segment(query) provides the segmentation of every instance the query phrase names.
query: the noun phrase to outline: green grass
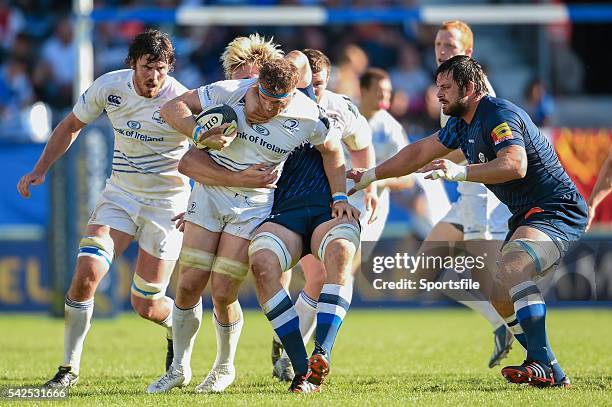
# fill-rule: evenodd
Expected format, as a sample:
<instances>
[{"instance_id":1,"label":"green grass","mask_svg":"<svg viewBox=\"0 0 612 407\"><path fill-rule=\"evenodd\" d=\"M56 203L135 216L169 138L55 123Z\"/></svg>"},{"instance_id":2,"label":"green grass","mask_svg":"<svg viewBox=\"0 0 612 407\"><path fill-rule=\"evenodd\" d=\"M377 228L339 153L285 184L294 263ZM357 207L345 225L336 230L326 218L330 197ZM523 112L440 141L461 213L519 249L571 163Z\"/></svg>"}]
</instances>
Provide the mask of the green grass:
<instances>
[{"instance_id":1,"label":"green grass","mask_svg":"<svg viewBox=\"0 0 612 407\"><path fill-rule=\"evenodd\" d=\"M175 389L169 394L151 396L144 394L144 388L162 373L165 354L165 341L163 329L130 314L114 320L95 320L85 345L79 385L70 393L70 405L175 405L188 406L198 404L231 405L286 405L303 404L360 406L365 405L538 405L611 405L612 400L612 313L608 310L553 310L549 312L548 324L555 353L574 383L572 389L539 389L505 383L497 368L486 368L492 345L492 336L485 320L466 310L352 310L348 315L334 349L331 373L321 394L297 395L287 393L287 384L272 379L269 359L271 330L261 312L247 312L236 362L238 378L225 394L211 395L194 394L193 389L207 373L215 355L215 337L209 313L205 315L192 360L194 380L185 390ZM53 375L62 358L63 321L40 316L2 315L0 319L0 389L12 386L39 385ZM506 361L518 364L522 361L523 353L516 345Z\"/></svg>"}]
</instances>

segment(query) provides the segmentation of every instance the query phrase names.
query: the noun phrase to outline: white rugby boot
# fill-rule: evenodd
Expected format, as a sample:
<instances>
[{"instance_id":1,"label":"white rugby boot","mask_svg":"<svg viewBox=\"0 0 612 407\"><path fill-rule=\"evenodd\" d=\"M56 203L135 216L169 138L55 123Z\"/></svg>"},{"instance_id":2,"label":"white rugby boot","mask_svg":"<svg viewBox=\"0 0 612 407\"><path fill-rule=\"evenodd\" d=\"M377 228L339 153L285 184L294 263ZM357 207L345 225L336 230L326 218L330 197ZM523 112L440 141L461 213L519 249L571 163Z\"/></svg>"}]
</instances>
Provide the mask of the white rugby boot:
<instances>
[{"instance_id":1,"label":"white rugby boot","mask_svg":"<svg viewBox=\"0 0 612 407\"><path fill-rule=\"evenodd\" d=\"M146 392L150 394L159 393L164 393L169 391L175 387L183 387L189 384L192 376L190 368L177 368L171 365L167 372L161 377L147 387Z\"/></svg>"},{"instance_id":2,"label":"white rugby boot","mask_svg":"<svg viewBox=\"0 0 612 407\"><path fill-rule=\"evenodd\" d=\"M196 393L219 393L223 391L234 382L236 375L234 366L214 366L208 374L202 383L195 388Z\"/></svg>"}]
</instances>

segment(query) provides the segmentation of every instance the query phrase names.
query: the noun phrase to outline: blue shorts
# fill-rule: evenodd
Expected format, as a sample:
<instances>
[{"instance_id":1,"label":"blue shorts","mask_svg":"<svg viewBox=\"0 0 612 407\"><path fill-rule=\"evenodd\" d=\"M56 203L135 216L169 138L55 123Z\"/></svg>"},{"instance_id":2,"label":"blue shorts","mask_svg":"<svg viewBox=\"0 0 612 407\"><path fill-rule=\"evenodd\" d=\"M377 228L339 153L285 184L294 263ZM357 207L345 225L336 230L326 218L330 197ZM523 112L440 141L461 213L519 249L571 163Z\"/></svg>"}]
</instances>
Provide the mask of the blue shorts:
<instances>
[{"instance_id":1,"label":"blue shorts","mask_svg":"<svg viewBox=\"0 0 612 407\"><path fill-rule=\"evenodd\" d=\"M275 202L270 216L264 222L272 222L283 226L301 236L303 245L302 257L311 253L311 238L314 231L319 225L332 219L331 206L331 195L327 194L316 193L310 195L293 197L278 204Z\"/></svg>"},{"instance_id":2,"label":"blue shorts","mask_svg":"<svg viewBox=\"0 0 612 407\"><path fill-rule=\"evenodd\" d=\"M528 226L539 230L547 234L558 247L562 257L568 251L571 244L579 240L583 233L587 225L588 219L588 209L585 201L581 194L577 192L562 195L555 203L546 203L525 209L513 215L508 222L509 226L509 231L506 237L506 242L510 239L513 233L521 226Z\"/></svg>"}]
</instances>

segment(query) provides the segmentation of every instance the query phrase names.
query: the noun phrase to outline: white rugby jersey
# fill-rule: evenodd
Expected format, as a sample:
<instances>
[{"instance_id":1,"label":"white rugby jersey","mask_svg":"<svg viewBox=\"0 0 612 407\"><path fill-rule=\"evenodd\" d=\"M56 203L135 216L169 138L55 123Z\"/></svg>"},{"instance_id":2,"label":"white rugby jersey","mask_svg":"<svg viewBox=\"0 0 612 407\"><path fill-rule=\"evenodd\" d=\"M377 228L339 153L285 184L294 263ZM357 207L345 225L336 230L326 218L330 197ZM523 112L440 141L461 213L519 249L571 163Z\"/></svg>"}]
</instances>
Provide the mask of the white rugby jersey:
<instances>
[{"instance_id":1,"label":"white rugby jersey","mask_svg":"<svg viewBox=\"0 0 612 407\"><path fill-rule=\"evenodd\" d=\"M459 182L457 187L457 191L461 194L470 195L488 195L493 197L493 195L482 183L466 182ZM449 117L441 111L440 114L440 122L441 128L445 127ZM487 77L485 77L485 81L488 89L488 94L492 96L496 96L495 92Z\"/></svg>"},{"instance_id":2,"label":"white rugby jersey","mask_svg":"<svg viewBox=\"0 0 612 407\"><path fill-rule=\"evenodd\" d=\"M328 123L321 120L320 110L316 103L300 92L296 92L289 106L277 116L266 123L249 125L246 121L246 117L244 109L244 97L249 88L258 82L258 78L221 81L197 88L202 108L222 103L229 105L234 109L238 117L237 136L228 147L221 151L208 151L215 162L233 171L241 171L254 164L263 163L278 165L280 170L289 153L295 148L308 141L314 145L319 145L324 143L328 135L332 136L335 132L328 129ZM266 188L253 189L247 188L227 187L230 191L251 197L256 196L271 201L274 190Z\"/></svg>"},{"instance_id":3,"label":"white rugby jersey","mask_svg":"<svg viewBox=\"0 0 612 407\"><path fill-rule=\"evenodd\" d=\"M372 131L372 141L375 146L376 160L377 165L385 161L399 152L402 148L408 144L407 136L404 129L399 122L392 117L386 110L380 109L369 119L368 123Z\"/></svg>"},{"instance_id":4,"label":"white rugby jersey","mask_svg":"<svg viewBox=\"0 0 612 407\"><path fill-rule=\"evenodd\" d=\"M108 72L96 79L93 83L80 97L73 109L75 116L84 123L91 123L105 110L114 129L115 140L110 183L138 197L149 199L162 199L183 200L188 198L190 189L188 177L178 173L178 162L188 149L189 145L187 138L167 124L160 116L161 106L166 102L184 93L187 89L174 78L167 76L160 92L155 98L148 98L138 95L134 87L133 80L134 71L130 69Z\"/></svg>"},{"instance_id":5,"label":"white rugby jersey","mask_svg":"<svg viewBox=\"0 0 612 407\"><path fill-rule=\"evenodd\" d=\"M354 150L360 150L367 147L372 141L372 134L367 120L361 114L357 108L348 97L332 92L328 90L324 90L319 105L324 109L332 127L342 136L346 164L347 168L351 168L351 162L349 152L349 147Z\"/></svg>"},{"instance_id":6,"label":"white rugby jersey","mask_svg":"<svg viewBox=\"0 0 612 407\"><path fill-rule=\"evenodd\" d=\"M370 118L369 124L372 129L372 140L375 146L376 158L377 165L385 161L399 152L402 148L408 144L408 140L404 130L400 123L390 114L385 110L381 109ZM423 178L425 174L415 173L413 175L422 190L428 202L428 211L427 216L431 224L435 224L447 213L450 208L450 204L443 184L441 180L427 180Z\"/></svg>"}]
</instances>

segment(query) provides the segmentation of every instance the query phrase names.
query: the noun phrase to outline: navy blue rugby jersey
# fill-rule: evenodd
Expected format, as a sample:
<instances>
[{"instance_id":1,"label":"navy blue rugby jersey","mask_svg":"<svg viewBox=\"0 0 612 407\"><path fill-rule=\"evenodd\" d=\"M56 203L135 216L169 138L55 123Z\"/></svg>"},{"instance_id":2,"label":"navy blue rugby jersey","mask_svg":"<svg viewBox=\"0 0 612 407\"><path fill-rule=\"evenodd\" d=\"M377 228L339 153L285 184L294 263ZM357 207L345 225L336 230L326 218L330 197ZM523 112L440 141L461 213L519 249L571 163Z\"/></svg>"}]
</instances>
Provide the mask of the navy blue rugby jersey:
<instances>
[{"instance_id":1,"label":"navy blue rugby jersey","mask_svg":"<svg viewBox=\"0 0 612 407\"><path fill-rule=\"evenodd\" d=\"M480 100L470 125L458 117L451 117L444 128L440 130L438 137L441 143L452 150L460 147L470 164L484 163L495 159L497 152L508 146L517 145L525 148L528 162L526 176L522 179L513 180L498 184L485 185L515 214L535 206L551 203L557 203L571 195L580 196L575 185L563 168L551 144L532 121L527 113L509 101L486 95Z\"/></svg>"}]
</instances>

